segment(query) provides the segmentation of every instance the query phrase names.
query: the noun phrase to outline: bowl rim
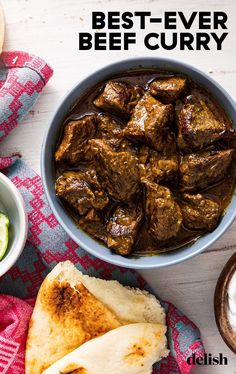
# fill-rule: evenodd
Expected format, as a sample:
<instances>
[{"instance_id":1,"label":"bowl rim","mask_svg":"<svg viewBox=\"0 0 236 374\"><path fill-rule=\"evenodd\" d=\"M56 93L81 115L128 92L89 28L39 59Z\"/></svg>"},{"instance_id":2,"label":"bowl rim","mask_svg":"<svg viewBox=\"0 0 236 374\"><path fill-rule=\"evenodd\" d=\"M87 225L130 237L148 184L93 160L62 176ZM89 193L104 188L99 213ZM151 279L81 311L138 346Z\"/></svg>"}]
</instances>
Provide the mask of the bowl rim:
<instances>
[{"instance_id":1,"label":"bowl rim","mask_svg":"<svg viewBox=\"0 0 236 374\"><path fill-rule=\"evenodd\" d=\"M132 269L145 269L143 270L155 269L175 265L184 261L188 260L204 251L223 235L223 234L230 226L236 218L236 208L234 212L224 225L211 239L194 251L187 254L178 255L180 257L173 259L168 259L164 264L156 262L145 264L135 261L130 264L125 257L118 255L114 255L109 252L105 254L98 253L95 249L85 243L76 235L72 231L59 215L50 195L49 189L47 186L46 170L45 166L47 163L46 156L46 148L48 136L50 132L52 123L54 123L58 113L70 97L77 89L77 87L96 76L100 76L107 72L107 77L112 76L112 74L108 72L108 70L117 69L122 65L129 64L129 65L133 64L136 70L138 66L142 67L142 64L148 64L151 66L158 63L172 64L179 67L182 67L202 77L211 83L225 98L233 108L236 113L236 103L230 95L217 81L207 74L194 66L177 59L171 58L146 56L148 57L138 57L123 59L106 65L99 69L93 71L75 84L61 99L50 121L50 123L44 135L41 150L41 155L40 164L42 180L45 194L53 213L61 226L76 243L89 253L102 260L111 264ZM168 66L165 70L163 67L159 70L174 71L174 67L170 68ZM158 255L151 257L154 258L158 258ZM130 67L126 70L133 70Z\"/></svg>"},{"instance_id":2,"label":"bowl rim","mask_svg":"<svg viewBox=\"0 0 236 374\"><path fill-rule=\"evenodd\" d=\"M26 212L25 205L24 201L20 192L9 178L0 171L0 183L3 183L10 192L10 194L14 200L16 204L18 210L19 216L19 237L17 241L14 245L10 250L7 256L3 258L0 262L0 276L4 275L15 263L19 257L22 252L24 248L27 237L28 229L28 217Z\"/></svg>"}]
</instances>

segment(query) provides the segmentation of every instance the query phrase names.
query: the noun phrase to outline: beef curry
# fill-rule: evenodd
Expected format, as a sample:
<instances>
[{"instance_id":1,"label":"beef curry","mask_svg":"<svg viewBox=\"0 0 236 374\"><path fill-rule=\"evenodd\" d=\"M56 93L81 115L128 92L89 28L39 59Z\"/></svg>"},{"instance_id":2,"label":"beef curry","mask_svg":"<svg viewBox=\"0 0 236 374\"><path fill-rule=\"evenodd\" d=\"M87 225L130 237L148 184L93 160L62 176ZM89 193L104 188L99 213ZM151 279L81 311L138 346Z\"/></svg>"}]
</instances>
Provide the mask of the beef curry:
<instances>
[{"instance_id":1,"label":"beef curry","mask_svg":"<svg viewBox=\"0 0 236 374\"><path fill-rule=\"evenodd\" d=\"M235 134L232 123L222 108L207 92L188 77L182 75L150 70L138 70L122 74L95 86L81 98L68 115L62 127L62 131L55 154L56 181L55 185L56 193L74 219L83 230L115 252L124 255L149 255L172 250L191 243L207 232L215 230L234 192L236 171L234 158Z\"/></svg>"}]
</instances>

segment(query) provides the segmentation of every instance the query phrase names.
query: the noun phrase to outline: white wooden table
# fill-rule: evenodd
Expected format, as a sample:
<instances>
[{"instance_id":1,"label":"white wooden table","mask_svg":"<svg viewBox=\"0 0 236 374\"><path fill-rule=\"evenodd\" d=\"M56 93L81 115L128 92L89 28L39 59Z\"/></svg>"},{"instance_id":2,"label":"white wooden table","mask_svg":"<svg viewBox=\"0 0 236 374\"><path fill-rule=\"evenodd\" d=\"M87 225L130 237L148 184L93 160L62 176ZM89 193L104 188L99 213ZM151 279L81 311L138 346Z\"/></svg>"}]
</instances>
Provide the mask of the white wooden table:
<instances>
[{"instance_id":1,"label":"white wooden table","mask_svg":"<svg viewBox=\"0 0 236 374\"><path fill-rule=\"evenodd\" d=\"M48 126L49 122L63 95L78 81L92 72L108 63L129 57L148 55L153 56L161 55L180 59L193 64L204 71L210 73L236 100L236 68L235 64L236 56L236 0L197 0L193 1L183 0L128 0L9 0L2 0L6 19L6 31L5 50L19 49L34 53L44 58L54 69L54 75L33 109L27 117L21 124L1 146L0 153L5 154L18 150L23 157L35 170L39 172L40 149L44 132ZM222 10L227 12L229 17L228 25L229 29L229 34L224 44L223 52L214 50L210 51L161 51L153 52L145 50L143 46L137 45L127 52L92 51L82 52L78 50L78 32L83 30L90 29L91 21L91 12L97 10L118 10L122 11L151 10L157 15L165 10L181 10L187 13L194 10ZM217 330L214 318L213 303L213 298L216 282L224 264L235 251L236 223L208 251L194 258L179 265L161 270L140 272L156 290L161 297L172 302L191 318L200 328L207 352L214 354L221 352L228 357L229 363L227 367L214 366L198 367L193 371L197 373L222 374L236 373L236 356L227 348Z\"/></svg>"}]
</instances>

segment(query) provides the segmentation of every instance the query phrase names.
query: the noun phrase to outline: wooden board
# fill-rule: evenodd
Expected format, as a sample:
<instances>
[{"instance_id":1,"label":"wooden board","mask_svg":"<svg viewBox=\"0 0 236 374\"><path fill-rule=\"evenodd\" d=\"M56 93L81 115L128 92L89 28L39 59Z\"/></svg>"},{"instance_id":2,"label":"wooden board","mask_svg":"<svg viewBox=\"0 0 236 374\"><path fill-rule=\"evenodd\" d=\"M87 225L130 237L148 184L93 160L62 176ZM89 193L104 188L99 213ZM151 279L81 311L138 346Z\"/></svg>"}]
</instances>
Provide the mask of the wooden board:
<instances>
[{"instance_id":1,"label":"wooden board","mask_svg":"<svg viewBox=\"0 0 236 374\"><path fill-rule=\"evenodd\" d=\"M236 0L210 0L206 1L168 0L129 0L106 0L100 1L96 0L2 0L6 21L5 49L20 49L37 54L44 58L51 64L55 71L53 77L36 104L27 117L15 131L1 144L0 153L5 154L20 150L25 160L39 173L40 149L44 133L56 108L62 98L75 83L92 72L108 63L130 57L139 56L162 56L173 57L192 64L211 75L236 99L236 68L235 64L236 56ZM229 34L225 41L223 52L214 50L210 51L148 51L140 44L132 47L130 51L125 52L119 51L108 52L104 51L92 51L82 52L78 50L78 32L90 30L91 20L91 11L98 10L114 10L125 11L152 10L157 16L166 10L182 10L187 14L195 10L204 10L211 11L216 10L228 12L228 30ZM235 250L236 233L236 222L208 251L186 262L164 270L148 271L141 272L161 297L174 303L200 327L207 352L214 354L221 352L228 357L229 363L227 367L213 366L195 368L194 373L221 374L227 374L236 373L236 357L227 347L221 338L215 325L213 309L213 295L217 279L225 263Z\"/></svg>"}]
</instances>

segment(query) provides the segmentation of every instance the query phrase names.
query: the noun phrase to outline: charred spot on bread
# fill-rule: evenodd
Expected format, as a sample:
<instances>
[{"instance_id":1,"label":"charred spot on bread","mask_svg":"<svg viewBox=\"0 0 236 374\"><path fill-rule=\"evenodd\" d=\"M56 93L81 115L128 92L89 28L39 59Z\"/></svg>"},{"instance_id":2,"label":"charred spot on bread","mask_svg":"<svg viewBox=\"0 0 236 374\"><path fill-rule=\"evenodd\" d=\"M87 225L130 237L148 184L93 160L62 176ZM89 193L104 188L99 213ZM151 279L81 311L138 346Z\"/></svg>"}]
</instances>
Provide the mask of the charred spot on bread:
<instances>
[{"instance_id":1,"label":"charred spot on bread","mask_svg":"<svg viewBox=\"0 0 236 374\"><path fill-rule=\"evenodd\" d=\"M45 307L51 314L51 318L56 322L64 322L69 318L73 320L75 325L80 324L83 326L83 330L85 334L85 341L86 341L101 335L113 328L120 327L120 323L110 310L109 310L87 290L83 284L79 283L72 287L68 282L55 281L52 285L45 290L46 294L41 294L41 300Z\"/></svg>"}]
</instances>

